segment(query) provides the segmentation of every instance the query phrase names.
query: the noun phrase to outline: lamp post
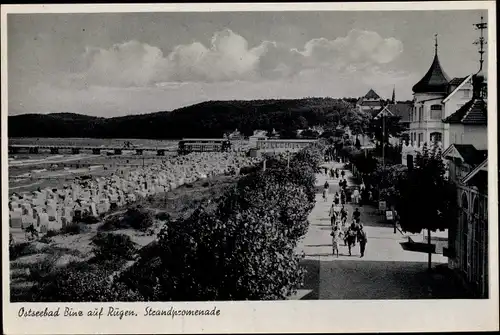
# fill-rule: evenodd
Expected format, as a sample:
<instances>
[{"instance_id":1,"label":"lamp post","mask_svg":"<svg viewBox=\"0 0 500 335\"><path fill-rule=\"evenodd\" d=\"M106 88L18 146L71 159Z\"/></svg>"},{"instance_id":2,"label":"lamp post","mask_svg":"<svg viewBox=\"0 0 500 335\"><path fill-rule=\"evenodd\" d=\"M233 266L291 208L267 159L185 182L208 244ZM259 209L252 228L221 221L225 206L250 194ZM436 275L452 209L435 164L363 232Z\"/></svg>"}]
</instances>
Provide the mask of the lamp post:
<instances>
[{"instance_id":1,"label":"lamp post","mask_svg":"<svg viewBox=\"0 0 500 335\"><path fill-rule=\"evenodd\" d=\"M382 161L383 169L385 169L385 114L386 113L382 112L382 136Z\"/></svg>"}]
</instances>

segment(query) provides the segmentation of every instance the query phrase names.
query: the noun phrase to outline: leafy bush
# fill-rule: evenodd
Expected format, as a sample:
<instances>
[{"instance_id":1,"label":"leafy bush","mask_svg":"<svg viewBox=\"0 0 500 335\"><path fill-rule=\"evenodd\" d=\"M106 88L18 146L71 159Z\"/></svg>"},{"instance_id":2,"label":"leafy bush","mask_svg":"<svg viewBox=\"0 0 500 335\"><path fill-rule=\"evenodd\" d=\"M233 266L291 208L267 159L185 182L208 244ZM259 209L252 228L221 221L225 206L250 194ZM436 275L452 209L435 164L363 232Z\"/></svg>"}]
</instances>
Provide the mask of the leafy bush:
<instances>
[{"instance_id":1,"label":"leafy bush","mask_svg":"<svg viewBox=\"0 0 500 335\"><path fill-rule=\"evenodd\" d=\"M53 271L41 278L34 286L31 291L31 297L29 301L38 302L113 302L142 301L143 297L133 290L120 283L113 284L108 281L109 276L112 274L113 270L97 264L77 263L71 263L67 267Z\"/></svg>"},{"instance_id":2,"label":"leafy bush","mask_svg":"<svg viewBox=\"0 0 500 335\"><path fill-rule=\"evenodd\" d=\"M303 273L299 265L299 257L294 254L295 244L285 237L285 232L280 227L278 211L268 212L255 208L234 212L222 221L217 214L208 212L201 208L186 220L169 223L161 233L159 238L161 270L158 274L159 288L158 299L179 301L214 300L268 300L283 299L301 284Z\"/></svg>"},{"instance_id":3,"label":"leafy bush","mask_svg":"<svg viewBox=\"0 0 500 335\"><path fill-rule=\"evenodd\" d=\"M95 224L99 222L99 219L96 217L87 212L86 212L81 216L83 217L79 218L78 222L85 224Z\"/></svg>"},{"instance_id":4,"label":"leafy bush","mask_svg":"<svg viewBox=\"0 0 500 335\"><path fill-rule=\"evenodd\" d=\"M90 229L89 227L84 224L77 223L73 223L62 228L61 231L62 234L67 234L74 235L88 232Z\"/></svg>"},{"instance_id":5,"label":"leafy bush","mask_svg":"<svg viewBox=\"0 0 500 335\"><path fill-rule=\"evenodd\" d=\"M19 258L19 257L27 255L31 253L27 247L31 244L28 242L20 243L16 243L12 242L14 243L9 243L9 259L12 260Z\"/></svg>"},{"instance_id":6,"label":"leafy bush","mask_svg":"<svg viewBox=\"0 0 500 335\"><path fill-rule=\"evenodd\" d=\"M122 259L129 260L133 259L136 249L134 244L131 240L129 236L123 234L103 233L98 233L92 240L94 247L93 252L94 250L95 257L99 260L117 260Z\"/></svg>"},{"instance_id":7,"label":"leafy bush","mask_svg":"<svg viewBox=\"0 0 500 335\"><path fill-rule=\"evenodd\" d=\"M377 169L377 161L370 153L366 153L362 151L355 150L350 153L349 159L350 161L362 175L369 174L373 172Z\"/></svg>"},{"instance_id":8,"label":"leafy bush","mask_svg":"<svg viewBox=\"0 0 500 335\"><path fill-rule=\"evenodd\" d=\"M159 212L161 213L157 213L155 217L157 217L155 218L161 221L166 221L170 220L170 217L169 213L165 212Z\"/></svg>"},{"instance_id":9,"label":"leafy bush","mask_svg":"<svg viewBox=\"0 0 500 335\"><path fill-rule=\"evenodd\" d=\"M58 235L58 231L54 230L48 230L45 235L45 237L52 237Z\"/></svg>"},{"instance_id":10,"label":"leafy bush","mask_svg":"<svg viewBox=\"0 0 500 335\"><path fill-rule=\"evenodd\" d=\"M263 172L243 179L239 182L237 191L230 194L231 202L237 201L241 210L245 210L253 208L257 211L276 213L278 226L283 232L285 238L295 242L307 232L308 224L307 217L313 205L308 201L307 196L303 187L286 178L288 174L285 170L280 174L281 170L268 172Z\"/></svg>"},{"instance_id":11,"label":"leafy bush","mask_svg":"<svg viewBox=\"0 0 500 335\"><path fill-rule=\"evenodd\" d=\"M121 215L111 215L106 218L102 224L98 228L99 231L109 231L119 229L123 229L130 228L121 223L123 222Z\"/></svg>"},{"instance_id":12,"label":"leafy bush","mask_svg":"<svg viewBox=\"0 0 500 335\"><path fill-rule=\"evenodd\" d=\"M121 229L127 229L131 228L142 231L145 231L153 225L154 221L154 216L152 212L140 206L136 206L127 209L125 213L109 216L97 230L103 231L107 231Z\"/></svg>"},{"instance_id":13,"label":"leafy bush","mask_svg":"<svg viewBox=\"0 0 500 335\"><path fill-rule=\"evenodd\" d=\"M324 159L324 155L323 148L319 146L310 146L303 149L296 154L291 161L291 164L304 164L312 168L315 172L319 172L319 168Z\"/></svg>"}]
</instances>

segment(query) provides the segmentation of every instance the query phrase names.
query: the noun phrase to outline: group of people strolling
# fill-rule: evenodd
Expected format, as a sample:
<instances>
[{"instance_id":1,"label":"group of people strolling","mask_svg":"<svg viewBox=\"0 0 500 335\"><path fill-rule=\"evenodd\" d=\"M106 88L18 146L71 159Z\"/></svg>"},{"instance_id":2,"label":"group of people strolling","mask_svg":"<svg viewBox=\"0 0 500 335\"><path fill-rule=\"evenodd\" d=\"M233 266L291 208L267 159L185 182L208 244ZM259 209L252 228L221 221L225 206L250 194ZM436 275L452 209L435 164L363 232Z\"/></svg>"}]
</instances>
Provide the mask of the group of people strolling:
<instances>
[{"instance_id":1,"label":"group of people strolling","mask_svg":"<svg viewBox=\"0 0 500 335\"><path fill-rule=\"evenodd\" d=\"M367 240L367 236L360 221L360 213L358 208L356 208L352 215L352 221L350 225L347 225L348 212L342 204L340 211L336 210L335 204L332 204L329 215L330 215L332 231L331 230L333 255L339 257L339 245L342 240L344 242L344 246L348 247L349 256L352 256L352 248L356 246L356 242L359 242L360 252L360 258L364 257Z\"/></svg>"},{"instance_id":2,"label":"group of people strolling","mask_svg":"<svg viewBox=\"0 0 500 335\"><path fill-rule=\"evenodd\" d=\"M339 256L339 245L343 240L344 246L348 246L349 255L352 256L352 248L359 244L360 252L360 257L364 257L367 240L366 234L360 221L360 212L358 207L352 214L352 220L350 224L346 223L349 215L344 205L350 202L362 205L362 194L366 194L366 190L363 183L360 189L356 188L351 192L347 187L346 174L344 170L323 167L325 175L329 176L333 179L339 179L340 191L335 192L332 205L329 212L329 216L331 221L331 231L333 255ZM328 201L328 197L330 186L327 180L325 182L323 192L323 198L325 202Z\"/></svg>"}]
</instances>

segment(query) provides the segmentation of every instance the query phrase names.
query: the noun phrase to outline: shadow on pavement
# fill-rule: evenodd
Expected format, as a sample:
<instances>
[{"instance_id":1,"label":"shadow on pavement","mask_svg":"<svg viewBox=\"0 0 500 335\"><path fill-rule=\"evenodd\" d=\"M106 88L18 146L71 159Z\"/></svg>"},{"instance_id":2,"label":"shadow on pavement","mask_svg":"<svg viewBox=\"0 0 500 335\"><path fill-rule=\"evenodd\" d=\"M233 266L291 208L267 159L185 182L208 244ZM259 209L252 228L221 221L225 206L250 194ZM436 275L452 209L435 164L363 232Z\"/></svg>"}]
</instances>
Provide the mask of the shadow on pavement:
<instances>
[{"instance_id":1,"label":"shadow on pavement","mask_svg":"<svg viewBox=\"0 0 500 335\"><path fill-rule=\"evenodd\" d=\"M322 256L324 257L331 256L332 253L330 252L326 252L322 253L306 253L305 256L310 257L322 257Z\"/></svg>"},{"instance_id":2,"label":"shadow on pavement","mask_svg":"<svg viewBox=\"0 0 500 335\"><path fill-rule=\"evenodd\" d=\"M412 299L467 299L473 298L454 278L451 270L447 269L446 265L434 264L432 271L428 271L426 262L371 261L339 260L322 261L318 260L303 260L301 264L307 271L304 289L314 290L301 300L361 300ZM327 253L308 256L331 256Z\"/></svg>"},{"instance_id":3,"label":"shadow on pavement","mask_svg":"<svg viewBox=\"0 0 500 335\"><path fill-rule=\"evenodd\" d=\"M300 300L319 300L319 276L320 264L319 260L302 260L301 265L306 271L303 289L313 290Z\"/></svg>"},{"instance_id":4,"label":"shadow on pavement","mask_svg":"<svg viewBox=\"0 0 500 335\"><path fill-rule=\"evenodd\" d=\"M306 245L306 247L330 247L333 245L331 244L317 244L313 245Z\"/></svg>"}]
</instances>

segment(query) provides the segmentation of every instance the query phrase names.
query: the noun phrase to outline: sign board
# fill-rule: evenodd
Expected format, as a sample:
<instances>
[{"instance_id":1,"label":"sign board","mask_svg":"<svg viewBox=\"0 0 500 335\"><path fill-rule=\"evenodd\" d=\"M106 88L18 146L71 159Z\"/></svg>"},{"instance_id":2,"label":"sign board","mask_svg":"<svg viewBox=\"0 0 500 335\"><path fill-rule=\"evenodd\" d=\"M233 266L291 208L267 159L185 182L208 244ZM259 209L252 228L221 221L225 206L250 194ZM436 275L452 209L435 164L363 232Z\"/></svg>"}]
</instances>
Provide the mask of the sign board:
<instances>
[{"instance_id":1,"label":"sign board","mask_svg":"<svg viewBox=\"0 0 500 335\"><path fill-rule=\"evenodd\" d=\"M393 211L386 211L386 218L388 221L392 221L394 219L393 216Z\"/></svg>"},{"instance_id":2,"label":"sign board","mask_svg":"<svg viewBox=\"0 0 500 335\"><path fill-rule=\"evenodd\" d=\"M386 209L386 201L379 201L379 210L381 211L385 211Z\"/></svg>"}]
</instances>

